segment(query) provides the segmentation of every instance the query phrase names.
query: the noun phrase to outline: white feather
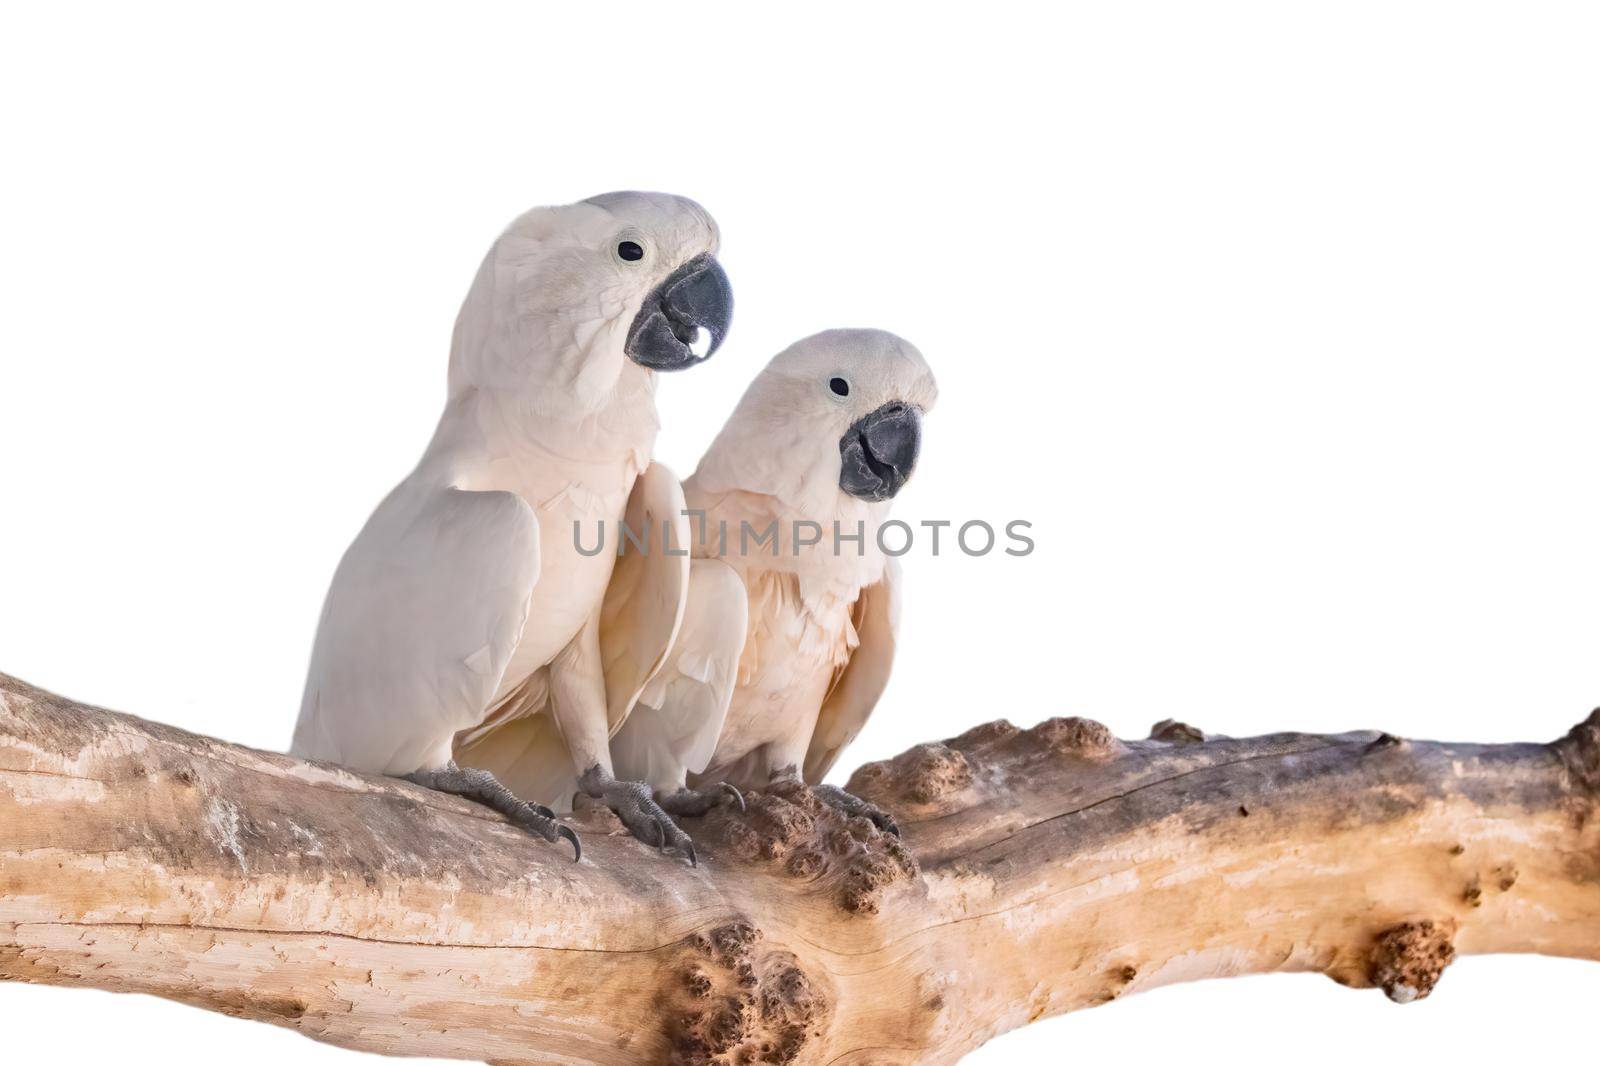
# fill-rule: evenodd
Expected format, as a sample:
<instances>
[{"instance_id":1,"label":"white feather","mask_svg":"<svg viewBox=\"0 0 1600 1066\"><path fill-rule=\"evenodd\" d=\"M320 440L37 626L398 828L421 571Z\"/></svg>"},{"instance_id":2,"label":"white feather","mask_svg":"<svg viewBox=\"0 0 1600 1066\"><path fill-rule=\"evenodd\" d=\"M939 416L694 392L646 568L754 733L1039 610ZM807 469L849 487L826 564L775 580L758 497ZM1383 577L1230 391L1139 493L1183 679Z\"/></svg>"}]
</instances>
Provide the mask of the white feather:
<instances>
[{"instance_id":1,"label":"white feather","mask_svg":"<svg viewBox=\"0 0 1600 1066\"><path fill-rule=\"evenodd\" d=\"M516 767L526 799L569 794L578 765L610 761L605 742L669 647L688 577L643 583L658 601L680 600L640 615L629 645L635 657L629 697L607 701L596 632L615 554L584 555L574 547L573 523L616 525L650 455L657 429L653 375L624 355L626 333L646 294L679 264L717 249L716 227L701 208L682 198L650 193L617 193L564 207L535 209L515 221L487 253L463 304L452 339L447 406L420 465L379 507L344 557L333 580L316 640L293 751L370 771L398 774L439 767L451 760L457 736L487 763ZM652 258L639 269L622 269L610 255L623 229L649 245ZM568 715L566 729L552 721L553 707Z\"/></svg>"}]
</instances>

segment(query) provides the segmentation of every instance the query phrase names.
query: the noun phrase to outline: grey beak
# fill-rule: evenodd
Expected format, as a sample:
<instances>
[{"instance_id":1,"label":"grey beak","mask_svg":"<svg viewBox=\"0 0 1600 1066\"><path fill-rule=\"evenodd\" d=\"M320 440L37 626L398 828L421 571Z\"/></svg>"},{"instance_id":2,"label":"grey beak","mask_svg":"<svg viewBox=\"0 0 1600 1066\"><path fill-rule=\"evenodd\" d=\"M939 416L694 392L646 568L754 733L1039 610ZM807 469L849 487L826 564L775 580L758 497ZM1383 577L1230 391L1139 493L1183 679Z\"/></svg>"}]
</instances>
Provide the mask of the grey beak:
<instances>
[{"instance_id":1,"label":"grey beak","mask_svg":"<svg viewBox=\"0 0 1600 1066\"><path fill-rule=\"evenodd\" d=\"M840 440L841 466L839 485L843 491L859 499L876 502L893 498L910 478L920 452L921 430L921 411L898 400L885 404L852 424Z\"/></svg>"},{"instance_id":2,"label":"grey beak","mask_svg":"<svg viewBox=\"0 0 1600 1066\"><path fill-rule=\"evenodd\" d=\"M733 299L730 281L716 259L706 253L680 266L647 295L629 330L623 351L635 362L650 369L665 371L681 370L707 360L721 346L731 322ZM710 341L701 354L693 350L704 329Z\"/></svg>"}]
</instances>

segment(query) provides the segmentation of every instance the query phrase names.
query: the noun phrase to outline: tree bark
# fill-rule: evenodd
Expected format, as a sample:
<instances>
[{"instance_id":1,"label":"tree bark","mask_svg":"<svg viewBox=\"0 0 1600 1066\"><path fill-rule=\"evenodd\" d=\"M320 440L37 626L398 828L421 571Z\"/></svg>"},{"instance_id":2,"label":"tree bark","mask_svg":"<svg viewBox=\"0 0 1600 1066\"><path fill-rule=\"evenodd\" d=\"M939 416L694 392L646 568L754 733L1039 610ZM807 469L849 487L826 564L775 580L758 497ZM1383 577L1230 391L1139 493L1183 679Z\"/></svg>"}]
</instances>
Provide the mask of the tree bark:
<instances>
[{"instance_id":1,"label":"tree bark","mask_svg":"<svg viewBox=\"0 0 1600 1066\"><path fill-rule=\"evenodd\" d=\"M946 1062L1020 1024L1180 980L1272 971L1320 971L1351 987L1379 986L1399 1002L1427 996L1455 953L1525 952L1600 959L1600 711L1552 745L1434 744L1373 733L1214 738L1179 723L1161 723L1148 740L1123 742L1085 719L1053 719L1026 731L998 721L859 769L847 787L897 815L903 842L836 814L801 787L752 796L747 815L721 810L688 825L701 847L698 869L623 836L607 811L578 816L585 857L522 834L485 809L403 783L254 751L64 700L0 674L0 978L151 994L296 1029L316 1039L371 1052L508 1062Z\"/></svg>"}]
</instances>

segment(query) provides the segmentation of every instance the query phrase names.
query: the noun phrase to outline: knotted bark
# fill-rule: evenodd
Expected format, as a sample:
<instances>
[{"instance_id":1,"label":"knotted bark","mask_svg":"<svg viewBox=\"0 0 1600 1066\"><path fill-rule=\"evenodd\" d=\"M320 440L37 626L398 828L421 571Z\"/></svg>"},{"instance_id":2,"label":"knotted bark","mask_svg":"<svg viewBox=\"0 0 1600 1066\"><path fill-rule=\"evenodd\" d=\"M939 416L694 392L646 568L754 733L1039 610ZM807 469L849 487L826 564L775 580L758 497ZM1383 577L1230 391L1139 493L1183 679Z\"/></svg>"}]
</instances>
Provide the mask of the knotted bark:
<instances>
[{"instance_id":1,"label":"knotted bark","mask_svg":"<svg viewBox=\"0 0 1600 1066\"><path fill-rule=\"evenodd\" d=\"M406 784L246 749L68 701L0 675L0 978L162 995L365 1051L506 1062L949 1062L1001 1031L1175 981L1246 973L1313 970L1404 1002L1428 995L1456 954L1522 951L1600 959L1600 711L1555 744L1437 744L1372 733L1224 738L1165 721L1146 740L1119 741L1094 721L1056 718L1026 730L998 721L859 769L847 787L896 814L903 841L840 816L799 787L752 796L747 815L721 810L688 826L701 846L699 868L653 853L622 833L606 811L580 816L585 859L522 834L482 808Z\"/></svg>"}]
</instances>

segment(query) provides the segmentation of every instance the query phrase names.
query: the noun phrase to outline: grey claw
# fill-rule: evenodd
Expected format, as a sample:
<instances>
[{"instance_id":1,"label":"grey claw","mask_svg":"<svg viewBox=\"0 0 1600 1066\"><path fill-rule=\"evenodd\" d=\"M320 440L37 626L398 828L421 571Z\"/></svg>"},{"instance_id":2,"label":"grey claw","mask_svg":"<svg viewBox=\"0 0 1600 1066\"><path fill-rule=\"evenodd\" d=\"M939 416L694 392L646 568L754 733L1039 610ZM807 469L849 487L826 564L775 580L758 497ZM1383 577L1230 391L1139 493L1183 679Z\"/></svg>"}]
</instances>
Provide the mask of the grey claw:
<instances>
[{"instance_id":1,"label":"grey claw","mask_svg":"<svg viewBox=\"0 0 1600 1066\"><path fill-rule=\"evenodd\" d=\"M398 776L421 786L460 796L481 804L503 815L511 823L552 843L563 836L573 844L576 862L581 856L581 846L573 830L559 823L551 809L543 805L522 801L487 771L473 768L462 769L452 762L440 769L420 771Z\"/></svg>"},{"instance_id":2,"label":"grey claw","mask_svg":"<svg viewBox=\"0 0 1600 1066\"><path fill-rule=\"evenodd\" d=\"M574 863L581 861L581 844L577 835L571 828L565 825L558 825L556 829L557 836L567 839L572 845L574 849Z\"/></svg>"},{"instance_id":3,"label":"grey claw","mask_svg":"<svg viewBox=\"0 0 1600 1066\"><path fill-rule=\"evenodd\" d=\"M865 817L879 830L893 835L898 838L901 834L897 822L890 814L877 806L836 786L826 785L814 786L813 792L825 803L851 817Z\"/></svg>"},{"instance_id":4,"label":"grey claw","mask_svg":"<svg viewBox=\"0 0 1600 1066\"><path fill-rule=\"evenodd\" d=\"M879 830L900 838L900 829L894 819L885 812L874 807L863 813Z\"/></svg>"},{"instance_id":5,"label":"grey claw","mask_svg":"<svg viewBox=\"0 0 1600 1066\"><path fill-rule=\"evenodd\" d=\"M653 844L650 838L653 827L654 846L663 854L672 846L684 851L694 864L692 845L667 812L655 799L649 786L640 781L620 781L596 764L585 771L579 778L580 789L587 795L605 803L634 838L647 845Z\"/></svg>"},{"instance_id":6,"label":"grey claw","mask_svg":"<svg viewBox=\"0 0 1600 1066\"><path fill-rule=\"evenodd\" d=\"M747 805L744 797L740 790L729 782L722 782L721 787L727 795L730 795L737 804L742 815L747 813Z\"/></svg>"},{"instance_id":7,"label":"grey claw","mask_svg":"<svg viewBox=\"0 0 1600 1066\"><path fill-rule=\"evenodd\" d=\"M697 867L697 860L696 851L692 840L686 840L684 845L687 855L692 867Z\"/></svg>"}]
</instances>

